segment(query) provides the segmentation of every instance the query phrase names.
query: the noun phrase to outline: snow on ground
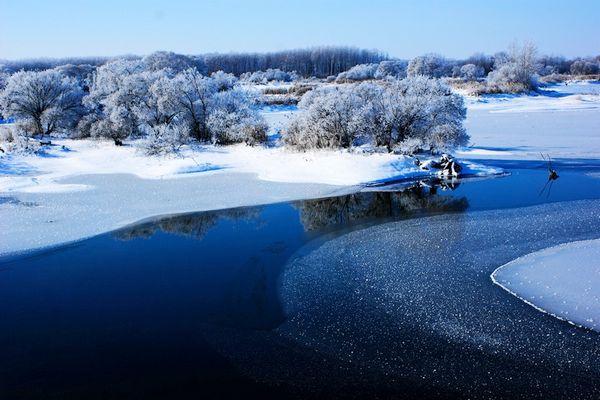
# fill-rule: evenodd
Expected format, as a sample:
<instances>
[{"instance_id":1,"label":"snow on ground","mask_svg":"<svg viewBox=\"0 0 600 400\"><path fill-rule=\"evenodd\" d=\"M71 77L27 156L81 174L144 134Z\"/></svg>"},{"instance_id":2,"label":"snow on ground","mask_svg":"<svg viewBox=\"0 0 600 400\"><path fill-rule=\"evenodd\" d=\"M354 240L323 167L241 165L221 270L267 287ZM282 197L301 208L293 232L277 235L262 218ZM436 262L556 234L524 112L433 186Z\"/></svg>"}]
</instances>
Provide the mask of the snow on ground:
<instances>
[{"instance_id":1,"label":"snow on ground","mask_svg":"<svg viewBox=\"0 0 600 400\"><path fill-rule=\"evenodd\" d=\"M600 95L600 80L591 81L589 80L572 80L565 83L552 83L547 85L546 89L561 93L574 94L593 94Z\"/></svg>"},{"instance_id":2,"label":"snow on ground","mask_svg":"<svg viewBox=\"0 0 600 400\"><path fill-rule=\"evenodd\" d=\"M84 190L90 186L67 184L60 181L64 178L79 175L102 174L130 174L146 179L180 178L196 174L250 173L262 180L278 182L307 183L348 186L364 184L369 182L422 177L429 176L435 172L421 170L414 163L414 158L385 153L354 153L346 151L327 151L299 152L282 148L250 147L242 144L224 147L206 146L184 147L177 156L146 157L133 145L118 147L108 141L58 139L53 141L54 145L46 151L44 156L6 156L0 165L0 192L63 192ZM466 172L475 175L498 174L499 170L469 163Z\"/></svg>"},{"instance_id":3,"label":"snow on ground","mask_svg":"<svg viewBox=\"0 0 600 400\"><path fill-rule=\"evenodd\" d=\"M293 113L297 111L297 106L293 105L279 105L275 106L270 106L264 107L261 113L265 120L269 125L269 135L275 135L281 132L288 124Z\"/></svg>"},{"instance_id":4,"label":"snow on ground","mask_svg":"<svg viewBox=\"0 0 600 400\"><path fill-rule=\"evenodd\" d=\"M588 240L567 243L528 254L506 264L494 271L492 275L492 280L507 291L540 310L577 325L600 331L600 240Z\"/></svg>"},{"instance_id":5,"label":"snow on ground","mask_svg":"<svg viewBox=\"0 0 600 400\"><path fill-rule=\"evenodd\" d=\"M477 97L467 97L466 102L468 111L465 125L471 137L470 146L455 153L459 157L475 159L509 159L518 160L541 159L540 152L547 154L554 158L600 159L600 95L597 91L589 89L600 85L592 83L574 83L564 87L549 86L542 95L492 95Z\"/></svg>"},{"instance_id":6,"label":"snow on ground","mask_svg":"<svg viewBox=\"0 0 600 400\"><path fill-rule=\"evenodd\" d=\"M488 95L477 98L467 97L467 103L469 110L485 110L496 113L520 113L543 112L562 112L574 110L600 110L600 100L597 95L591 94L571 94L567 93L560 95L551 91L546 91L541 95Z\"/></svg>"}]
</instances>

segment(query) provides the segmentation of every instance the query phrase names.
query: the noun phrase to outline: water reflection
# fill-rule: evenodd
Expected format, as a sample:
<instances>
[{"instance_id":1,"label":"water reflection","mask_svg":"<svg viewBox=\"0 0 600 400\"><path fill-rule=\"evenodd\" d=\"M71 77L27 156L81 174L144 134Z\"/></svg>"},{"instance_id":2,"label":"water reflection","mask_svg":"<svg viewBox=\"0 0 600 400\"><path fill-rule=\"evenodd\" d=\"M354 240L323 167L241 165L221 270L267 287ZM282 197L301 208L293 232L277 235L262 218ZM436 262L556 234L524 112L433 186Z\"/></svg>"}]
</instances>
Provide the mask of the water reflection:
<instances>
[{"instance_id":1,"label":"water reflection","mask_svg":"<svg viewBox=\"0 0 600 400\"><path fill-rule=\"evenodd\" d=\"M447 212L463 212L470 206L466 197L455 197L438 195L438 188L452 189L458 186L457 182L450 186L444 186L426 183L421 183L399 192L363 192L345 196L314 200L309 200L295 203L300 212L300 219L306 231L312 231L321 229L325 227L349 224L363 220L386 218L402 219L425 213L432 214Z\"/></svg>"},{"instance_id":2,"label":"water reflection","mask_svg":"<svg viewBox=\"0 0 600 400\"><path fill-rule=\"evenodd\" d=\"M455 197L439 194L438 190L454 190L460 185L457 179L451 180L439 180L421 181L408 188L404 187L397 191L361 192L349 195L313 200L298 201L292 204L298 210L301 224L307 233L333 227L345 226L367 221L371 219L380 219L384 218L403 219L425 214L435 214L449 212L463 212L470 206L466 197ZM141 224L118 231L113 235L119 240L129 240L139 238L149 238L158 232L170 233L202 240L209 231L217 225L221 219L234 220L258 220L262 209L261 207L251 207L217 211L211 211L179 215Z\"/></svg>"},{"instance_id":3,"label":"water reflection","mask_svg":"<svg viewBox=\"0 0 600 400\"><path fill-rule=\"evenodd\" d=\"M158 232L170 233L198 239L203 239L208 232L222 219L235 220L250 220L258 218L261 209L256 207L241 208L215 211L211 211L178 215L125 228L114 233L114 237L121 240L128 240L140 238L149 238Z\"/></svg>"}]
</instances>

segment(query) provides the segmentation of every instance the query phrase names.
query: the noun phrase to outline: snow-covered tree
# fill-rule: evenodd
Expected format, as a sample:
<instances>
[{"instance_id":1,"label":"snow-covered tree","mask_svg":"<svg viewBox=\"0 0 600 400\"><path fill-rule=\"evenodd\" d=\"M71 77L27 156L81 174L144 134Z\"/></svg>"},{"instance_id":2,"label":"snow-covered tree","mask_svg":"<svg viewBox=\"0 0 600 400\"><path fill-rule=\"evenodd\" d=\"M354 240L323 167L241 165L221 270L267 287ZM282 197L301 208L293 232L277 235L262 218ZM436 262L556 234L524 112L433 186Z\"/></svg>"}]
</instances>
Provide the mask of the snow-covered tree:
<instances>
[{"instance_id":1,"label":"snow-covered tree","mask_svg":"<svg viewBox=\"0 0 600 400\"><path fill-rule=\"evenodd\" d=\"M268 126L262 117L256 110L251 107L251 103L246 92L237 88L232 90L219 92L213 97L211 111L207 119L207 127L215 144L223 145L235 143L246 143L252 145L266 141Z\"/></svg>"},{"instance_id":2,"label":"snow-covered tree","mask_svg":"<svg viewBox=\"0 0 600 400\"><path fill-rule=\"evenodd\" d=\"M354 66L347 71L341 73L336 77L336 82L341 83L345 82L360 81L371 79L374 79L379 65L377 64L360 64L355 66Z\"/></svg>"},{"instance_id":3,"label":"snow-covered tree","mask_svg":"<svg viewBox=\"0 0 600 400\"><path fill-rule=\"evenodd\" d=\"M304 96L299 105L301 112L292 120L284 137L284 143L301 149L320 148L347 148L355 144L359 138L373 142L376 146L384 146L389 150L400 149L410 141L412 150L427 150L438 151L467 143L468 137L462 125L467 114L462 97L452 93L449 87L438 80L420 76L397 80L387 80L380 83L370 83L334 88L319 88Z\"/></svg>"},{"instance_id":4,"label":"snow-covered tree","mask_svg":"<svg viewBox=\"0 0 600 400\"><path fill-rule=\"evenodd\" d=\"M407 70L408 62L403 60L388 60L386 61L381 61L379 64L374 76L375 79L384 79L388 77L399 78L405 78L407 75Z\"/></svg>"},{"instance_id":5,"label":"snow-covered tree","mask_svg":"<svg viewBox=\"0 0 600 400\"><path fill-rule=\"evenodd\" d=\"M251 106L252 102L246 93L236 86L237 79L230 74L219 72L205 78L196 68L189 68L174 75L172 68L149 70L142 61L118 60L98 68L90 93L84 100L90 112L79 125L82 136L121 138L140 136L145 138L146 151L153 154L173 150L192 137L200 141L210 141L220 144L243 142L252 144L266 140L267 126L259 115Z\"/></svg>"},{"instance_id":6,"label":"snow-covered tree","mask_svg":"<svg viewBox=\"0 0 600 400\"><path fill-rule=\"evenodd\" d=\"M78 128L82 136L122 138L140 134L140 124L134 111L135 106L147 95L147 85L134 85L141 82L134 77L144 72L144 64L138 60L127 60L119 59L99 67L96 72L89 94L84 99L84 103L88 109L88 114L81 122Z\"/></svg>"},{"instance_id":7,"label":"snow-covered tree","mask_svg":"<svg viewBox=\"0 0 600 400\"><path fill-rule=\"evenodd\" d=\"M450 76L452 71L452 64L442 56L435 54L427 54L427 55L415 57L408 63L407 72L408 76L424 76L437 78L445 76Z\"/></svg>"},{"instance_id":8,"label":"snow-covered tree","mask_svg":"<svg viewBox=\"0 0 600 400\"><path fill-rule=\"evenodd\" d=\"M204 76L194 68L179 73L175 78L175 84L179 90L179 103L183 113L182 118L186 121L190 131L190 135L200 141L209 141L211 137L207 127L207 121L213 102L213 97L218 90L215 80Z\"/></svg>"},{"instance_id":9,"label":"snow-covered tree","mask_svg":"<svg viewBox=\"0 0 600 400\"><path fill-rule=\"evenodd\" d=\"M263 84L274 81L285 82L291 82L297 80L298 76L296 72L289 72L283 71L279 69L268 69L265 71L248 72L240 75L240 79L247 82Z\"/></svg>"},{"instance_id":10,"label":"snow-covered tree","mask_svg":"<svg viewBox=\"0 0 600 400\"><path fill-rule=\"evenodd\" d=\"M55 69L65 76L70 77L76 79L85 91L89 91L89 87L91 86L94 74L96 70L96 66L87 64L66 64L56 67Z\"/></svg>"},{"instance_id":11,"label":"snow-covered tree","mask_svg":"<svg viewBox=\"0 0 600 400\"><path fill-rule=\"evenodd\" d=\"M569 73L571 62L561 56L551 56L545 55L538 58L539 72L538 70L539 75L543 76L553 74L564 74Z\"/></svg>"},{"instance_id":12,"label":"snow-covered tree","mask_svg":"<svg viewBox=\"0 0 600 400\"><path fill-rule=\"evenodd\" d=\"M495 59L495 68L488 76L488 85L493 91L508 92L520 92L538 89L537 72L539 68L537 61L537 49L532 43L526 43L521 46L515 43L511 47L510 51L507 58L503 59L499 57Z\"/></svg>"},{"instance_id":13,"label":"snow-covered tree","mask_svg":"<svg viewBox=\"0 0 600 400\"><path fill-rule=\"evenodd\" d=\"M142 59L145 69L152 71L157 71L166 69L170 69L175 73L177 73L187 69L196 67L197 61L187 56L165 51L158 51L148 55Z\"/></svg>"},{"instance_id":14,"label":"snow-covered tree","mask_svg":"<svg viewBox=\"0 0 600 400\"><path fill-rule=\"evenodd\" d=\"M387 59L386 55L377 51L346 47L315 47L308 49L286 50L269 53L250 53L208 54L204 56L209 72L213 72L221 70L238 76L247 72L264 71L268 69L279 69L283 71L295 71L304 78L314 76L323 78L332 75L336 75L351 68L355 65L369 63L375 63Z\"/></svg>"},{"instance_id":15,"label":"snow-covered tree","mask_svg":"<svg viewBox=\"0 0 600 400\"><path fill-rule=\"evenodd\" d=\"M482 53L475 53L466 59L462 64L464 65L469 64L473 64L484 69L484 76L488 74L493 68L494 64L494 60L493 56L486 55Z\"/></svg>"},{"instance_id":16,"label":"snow-covered tree","mask_svg":"<svg viewBox=\"0 0 600 400\"><path fill-rule=\"evenodd\" d=\"M182 105L183 88L180 80L173 76L171 68L156 70L146 70L140 61L127 61L119 60L99 68L90 92L84 101L90 110L90 114L80 122L79 128L83 136L121 138L133 136L145 136L149 144L146 149L154 154L159 143L164 143L166 148L172 148L175 142L186 139L189 128L186 122L186 111Z\"/></svg>"},{"instance_id":17,"label":"snow-covered tree","mask_svg":"<svg viewBox=\"0 0 600 400\"><path fill-rule=\"evenodd\" d=\"M0 65L0 91L4 89L5 88L9 78L11 74L9 70L4 68L4 66L2 65Z\"/></svg>"},{"instance_id":18,"label":"snow-covered tree","mask_svg":"<svg viewBox=\"0 0 600 400\"><path fill-rule=\"evenodd\" d=\"M171 124L163 124L155 125L152 129L148 131L148 134L142 143L142 147L147 155L158 155L176 152L184 144L188 141L189 132L184 125L177 123L173 123Z\"/></svg>"},{"instance_id":19,"label":"snow-covered tree","mask_svg":"<svg viewBox=\"0 0 600 400\"><path fill-rule=\"evenodd\" d=\"M214 81L219 92L233 89L238 82L238 79L232 74L221 71L218 71L211 74L211 77Z\"/></svg>"},{"instance_id":20,"label":"snow-covered tree","mask_svg":"<svg viewBox=\"0 0 600 400\"><path fill-rule=\"evenodd\" d=\"M485 71L483 67L473 64L464 64L460 69L460 76L463 80L468 81L475 81L484 77Z\"/></svg>"},{"instance_id":21,"label":"snow-covered tree","mask_svg":"<svg viewBox=\"0 0 600 400\"><path fill-rule=\"evenodd\" d=\"M386 87L383 96L383 126L385 135L381 135L377 144L384 145L390 149L397 145L401 145L409 140L414 144L410 147L417 147L421 150L431 150L438 151L466 144L468 137L462 125L466 115L466 110L462 96L452 93L449 87L438 80L422 76L418 76L390 82Z\"/></svg>"},{"instance_id":22,"label":"snow-covered tree","mask_svg":"<svg viewBox=\"0 0 600 400\"><path fill-rule=\"evenodd\" d=\"M586 75L597 74L599 71L599 65L590 61L580 59L575 61L571 65L570 70L571 74L576 75Z\"/></svg>"},{"instance_id":23,"label":"snow-covered tree","mask_svg":"<svg viewBox=\"0 0 600 400\"><path fill-rule=\"evenodd\" d=\"M492 56L493 64L493 69L498 69L503 65L510 62L511 60L509 53L505 51L501 51L496 53Z\"/></svg>"},{"instance_id":24,"label":"snow-covered tree","mask_svg":"<svg viewBox=\"0 0 600 400\"><path fill-rule=\"evenodd\" d=\"M55 70L46 70L41 72L21 71L11 75L7 82L6 87L0 94L0 107L4 116L13 117L25 124L32 133L41 135L50 134L62 129L71 129L82 116L82 103L83 91L77 79L67 77Z\"/></svg>"},{"instance_id":25,"label":"snow-covered tree","mask_svg":"<svg viewBox=\"0 0 600 400\"><path fill-rule=\"evenodd\" d=\"M147 132L161 130L177 124L181 122L182 109L179 101L180 89L176 84L175 80L167 75L164 70L150 72L144 72L139 74L133 75L126 80L125 85L130 87L132 91L137 92L140 97L139 101L134 102L132 109L137 119L141 124L141 128Z\"/></svg>"},{"instance_id":26,"label":"snow-covered tree","mask_svg":"<svg viewBox=\"0 0 600 400\"><path fill-rule=\"evenodd\" d=\"M352 146L360 133L361 126L357 125L359 121L358 112L362 106L362 99L356 95L354 86L346 86L332 88L324 87L318 88L304 95L299 104L301 112L292 120L284 137L284 143L301 149L320 148L347 148Z\"/></svg>"}]
</instances>

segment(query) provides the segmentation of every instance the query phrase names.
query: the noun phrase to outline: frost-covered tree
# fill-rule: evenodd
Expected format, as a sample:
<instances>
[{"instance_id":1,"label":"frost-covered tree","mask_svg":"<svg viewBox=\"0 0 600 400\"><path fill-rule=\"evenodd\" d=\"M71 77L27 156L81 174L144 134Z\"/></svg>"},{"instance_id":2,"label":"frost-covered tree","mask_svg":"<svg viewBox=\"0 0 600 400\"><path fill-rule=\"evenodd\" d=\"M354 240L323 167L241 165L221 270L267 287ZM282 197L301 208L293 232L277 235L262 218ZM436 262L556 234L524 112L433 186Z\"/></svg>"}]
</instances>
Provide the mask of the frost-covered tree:
<instances>
[{"instance_id":1,"label":"frost-covered tree","mask_svg":"<svg viewBox=\"0 0 600 400\"><path fill-rule=\"evenodd\" d=\"M134 101L132 110L137 119L141 124L141 128L148 133L151 131L163 131L168 128L181 122L182 108L179 100L180 92L180 88L176 85L176 81L165 73L165 69L152 72L146 71L129 77L124 84L132 90L140 95L139 101Z\"/></svg>"},{"instance_id":2,"label":"frost-covered tree","mask_svg":"<svg viewBox=\"0 0 600 400\"><path fill-rule=\"evenodd\" d=\"M286 144L302 149L321 148L347 148L355 144L357 139L368 140L379 146L383 146L390 150L410 151L427 150L437 151L468 143L468 137L462 125L467 113L462 97L452 93L449 87L438 80L420 76L397 80L387 80L380 83L365 83L338 88L319 88L306 95L299 104L300 112L291 122L284 138Z\"/></svg>"},{"instance_id":3,"label":"frost-covered tree","mask_svg":"<svg viewBox=\"0 0 600 400\"><path fill-rule=\"evenodd\" d=\"M238 82L238 79L232 74L221 71L218 71L211 74L211 78L213 79L219 92L233 89Z\"/></svg>"},{"instance_id":4,"label":"frost-covered tree","mask_svg":"<svg viewBox=\"0 0 600 400\"><path fill-rule=\"evenodd\" d=\"M0 108L6 117L13 117L26 124L32 133L41 135L50 134L61 129L70 130L82 116L82 103L83 91L77 79L67 77L55 70L46 70L41 72L27 71L21 71L11 75L7 82L6 87L0 94Z\"/></svg>"},{"instance_id":5,"label":"frost-covered tree","mask_svg":"<svg viewBox=\"0 0 600 400\"><path fill-rule=\"evenodd\" d=\"M252 144L266 140L267 126L256 111L251 106L252 102L246 93L236 86L237 79L233 75L220 72L206 78L195 68L189 68L174 75L172 67L156 70L147 69L143 61L117 60L98 68L89 95L84 99L90 113L79 124L81 136L122 138L139 136L145 138L146 152L154 154L163 151L171 151L186 141L190 136L200 141L210 141L220 144L243 142Z\"/></svg>"},{"instance_id":6,"label":"frost-covered tree","mask_svg":"<svg viewBox=\"0 0 600 400\"><path fill-rule=\"evenodd\" d=\"M7 72L0 70L0 90L3 90L6 86L7 83L10 76L11 75Z\"/></svg>"},{"instance_id":7,"label":"frost-covered tree","mask_svg":"<svg viewBox=\"0 0 600 400\"><path fill-rule=\"evenodd\" d=\"M408 62L404 60L387 60L380 62L374 76L375 79L383 79L388 77L399 78L405 78L407 75L407 70Z\"/></svg>"},{"instance_id":8,"label":"frost-covered tree","mask_svg":"<svg viewBox=\"0 0 600 400\"><path fill-rule=\"evenodd\" d=\"M165 51L158 51L148 55L142 59L145 69L152 71L157 71L166 69L170 69L175 73L177 73L187 69L196 67L198 62L190 57L183 55Z\"/></svg>"},{"instance_id":9,"label":"frost-covered tree","mask_svg":"<svg viewBox=\"0 0 600 400\"><path fill-rule=\"evenodd\" d=\"M570 73L574 75L586 75L597 74L599 71L599 65L590 61L580 59L573 62L570 67Z\"/></svg>"},{"instance_id":10,"label":"frost-covered tree","mask_svg":"<svg viewBox=\"0 0 600 400\"><path fill-rule=\"evenodd\" d=\"M493 68L494 64L494 60L493 56L486 55L482 53L475 53L462 62L460 66L468 64L472 64L477 66L483 68L484 72L484 76L488 74Z\"/></svg>"},{"instance_id":11,"label":"frost-covered tree","mask_svg":"<svg viewBox=\"0 0 600 400\"><path fill-rule=\"evenodd\" d=\"M150 153L155 153L161 142L165 148L172 148L175 143L181 145L186 138L189 131L181 99L183 92L180 82L173 76L170 68L154 71L145 69L139 61L118 61L99 68L90 92L85 101L91 113L83 119L79 126L83 136L120 138L135 136L146 136L148 145L146 150Z\"/></svg>"},{"instance_id":12,"label":"frost-covered tree","mask_svg":"<svg viewBox=\"0 0 600 400\"><path fill-rule=\"evenodd\" d=\"M336 77L336 82L340 83L356 81L361 81L365 80L374 79L379 65L377 64L361 64L352 67L347 71L341 73Z\"/></svg>"},{"instance_id":13,"label":"frost-covered tree","mask_svg":"<svg viewBox=\"0 0 600 400\"><path fill-rule=\"evenodd\" d=\"M171 124L163 124L155 125L152 129L148 131L148 134L142 143L142 147L147 155L157 155L176 152L184 144L188 141L189 133L186 127L178 123L173 123Z\"/></svg>"},{"instance_id":14,"label":"frost-covered tree","mask_svg":"<svg viewBox=\"0 0 600 400\"><path fill-rule=\"evenodd\" d=\"M247 82L263 84L274 81L283 82L290 82L294 81L298 79L298 75L295 71L289 72L283 71L279 69L268 69L265 71L248 72L240 75L240 79Z\"/></svg>"},{"instance_id":15,"label":"frost-covered tree","mask_svg":"<svg viewBox=\"0 0 600 400\"><path fill-rule=\"evenodd\" d=\"M135 77L144 72L144 64L138 60L127 60L119 59L104 65L98 68L94 77L90 92L83 100L88 110L88 114L81 122L78 128L82 136L122 138L140 134L140 122L134 112L136 105L143 100L147 93L147 85Z\"/></svg>"},{"instance_id":16,"label":"frost-covered tree","mask_svg":"<svg viewBox=\"0 0 600 400\"><path fill-rule=\"evenodd\" d=\"M509 53L505 51L501 51L496 53L492 56L493 66L492 70L497 69L498 69L503 65L509 63L511 60Z\"/></svg>"},{"instance_id":17,"label":"frost-covered tree","mask_svg":"<svg viewBox=\"0 0 600 400\"><path fill-rule=\"evenodd\" d=\"M386 87L383 96L383 109L384 133L378 141L378 145L384 145L390 148L397 146L405 146L410 143L411 150L431 150L438 151L466 144L468 137L462 125L466 115L466 110L462 96L452 93L449 87L438 80L420 76L390 82Z\"/></svg>"},{"instance_id":18,"label":"frost-covered tree","mask_svg":"<svg viewBox=\"0 0 600 400\"><path fill-rule=\"evenodd\" d=\"M27 71L41 71L51 69L65 65L89 65L98 66L108 62L108 57L70 57L68 58L59 58L51 59L47 58L39 59L30 59L10 61L8 60L0 60L0 69L5 69L11 73L17 72L22 70Z\"/></svg>"},{"instance_id":19,"label":"frost-covered tree","mask_svg":"<svg viewBox=\"0 0 600 400\"><path fill-rule=\"evenodd\" d=\"M539 72L538 70L539 75L543 76L553 74L562 74L569 73L571 62L565 59L565 57L559 56L550 56L546 55L538 58Z\"/></svg>"},{"instance_id":20,"label":"frost-covered tree","mask_svg":"<svg viewBox=\"0 0 600 400\"><path fill-rule=\"evenodd\" d=\"M427 55L415 57L408 63L407 72L408 76L424 76L437 78L445 76L450 76L452 71L452 64L442 56L435 54L427 54Z\"/></svg>"},{"instance_id":21,"label":"frost-covered tree","mask_svg":"<svg viewBox=\"0 0 600 400\"><path fill-rule=\"evenodd\" d=\"M488 85L493 91L508 92L520 92L532 90L537 90L538 86L537 73L539 66L537 62L537 49L532 43L526 43L521 46L515 43L511 47L507 60L495 59L495 68L488 76Z\"/></svg>"},{"instance_id":22,"label":"frost-covered tree","mask_svg":"<svg viewBox=\"0 0 600 400\"><path fill-rule=\"evenodd\" d=\"M3 65L0 65L0 95L2 91L5 88L7 83L10 76L10 72L6 69L5 69ZM0 105L0 120L5 118L5 117L2 113L2 108Z\"/></svg>"},{"instance_id":23,"label":"frost-covered tree","mask_svg":"<svg viewBox=\"0 0 600 400\"><path fill-rule=\"evenodd\" d=\"M215 144L223 145L235 143L246 143L252 145L266 141L268 126L262 117L256 110L251 107L251 103L246 92L237 88L232 90L219 92L213 97L211 111L207 119L207 127Z\"/></svg>"},{"instance_id":24,"label":"frost-covered tree","mask_svg":"<svg viewBox=\"0 0 600 400\"><path fill-rule=\"evenodd\" d=\"M376 63L388 58L385 54L375 50L368 50L349 47L316 47L307 49L286 50L268 53L241 53L219 54L208 54L204 57L210 73L221 70L238 76L246 72L264 71L268 69L279 69L283 71L296 71L300 76L307 77L315 76L323 78L332 75L336 75L351 68L355 65L369 63Z\"/></svg>"},{"instance_id":25,"label":"frost-covered tree","mask_svg":"<svg viewBox=\"0 0 600 400\"><path fill-rule=\"evenodd\" d=\"M93 76L96 70L96 66L88 64L67 64L56 67L55 69L65 76L70 77L76 79L85 91L89 91L93 78Z\"/></svg>"},{"instance_id":26,"label":"frost-covered tree","mask_svg":"<svg viewBox=\"0 0 600 400\"><path fill-rule=\"evenodd\" d=\"M304 95L299 104L301 112L292 120L284 137L284 143L301 149L322 148L347 148L352 146L361 131L361 127L358 123L360 119L358 113L363 104L362 100L356 95L354 86L332 88L324 87L318 88Z\"/></svg>"},{"instance_id":27,"label":"frost-covered tree","mask_svg":"<svg viewBox=\"0 0 600 400\"><path fill-rule=\"evenodd\" d=\"M460 76L463 80L468 81L475 81L484 77L485 71L483 67L473 64L464 64L460 69Z\"/></svg>"},{"instance_id":28,"label":"frost-covered tree","mask_svg":"<svg viewBox=\"0 0 600 400\"><path fill-rule=\"evenodd\" d=\"M218 91L217 83L212 79L201 74L194 68L179 73L175 78L175 83L179 90L179 103L183 113L182 118L186 121L190 131L190 135L200 141L210 141L211 137L207 127L207 120L213 104L213 97Z\"/></svg>"}]
</instances>

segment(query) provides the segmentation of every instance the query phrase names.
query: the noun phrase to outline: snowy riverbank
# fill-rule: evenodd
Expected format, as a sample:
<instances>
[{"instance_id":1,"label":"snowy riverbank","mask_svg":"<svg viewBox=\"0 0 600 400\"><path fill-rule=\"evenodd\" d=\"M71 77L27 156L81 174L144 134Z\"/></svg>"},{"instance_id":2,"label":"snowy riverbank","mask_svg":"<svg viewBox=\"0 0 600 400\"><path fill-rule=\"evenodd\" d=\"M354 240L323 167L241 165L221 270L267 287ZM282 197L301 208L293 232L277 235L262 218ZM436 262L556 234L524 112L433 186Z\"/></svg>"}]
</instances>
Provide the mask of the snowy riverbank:
<instances>
[{"instance_id":1,"label":"snowy riverbank","mask_svg":"<svg viewBox=\"0 0 600 400\"><path fill-rule=\"evenodd\" d=\"M1 158L0 195L0 255L4 255L71 242L125 226L147 218L168 214L219 209L335 195L357 191L368 182L429 177L436 172L422 170L415 165L413 158L389 154L366 154L343 151L328 151L305 153L289 151L281 148L250 147L243 145L225 147L203 146L183 148L178 156L160 157L146 157L134 146L117 147L109 141L77 140L53 140L54 145L41 156L13 156ZM499 169L466 162L464 173L483 176L499 173Z\"/></svg>"}]
</instances>

